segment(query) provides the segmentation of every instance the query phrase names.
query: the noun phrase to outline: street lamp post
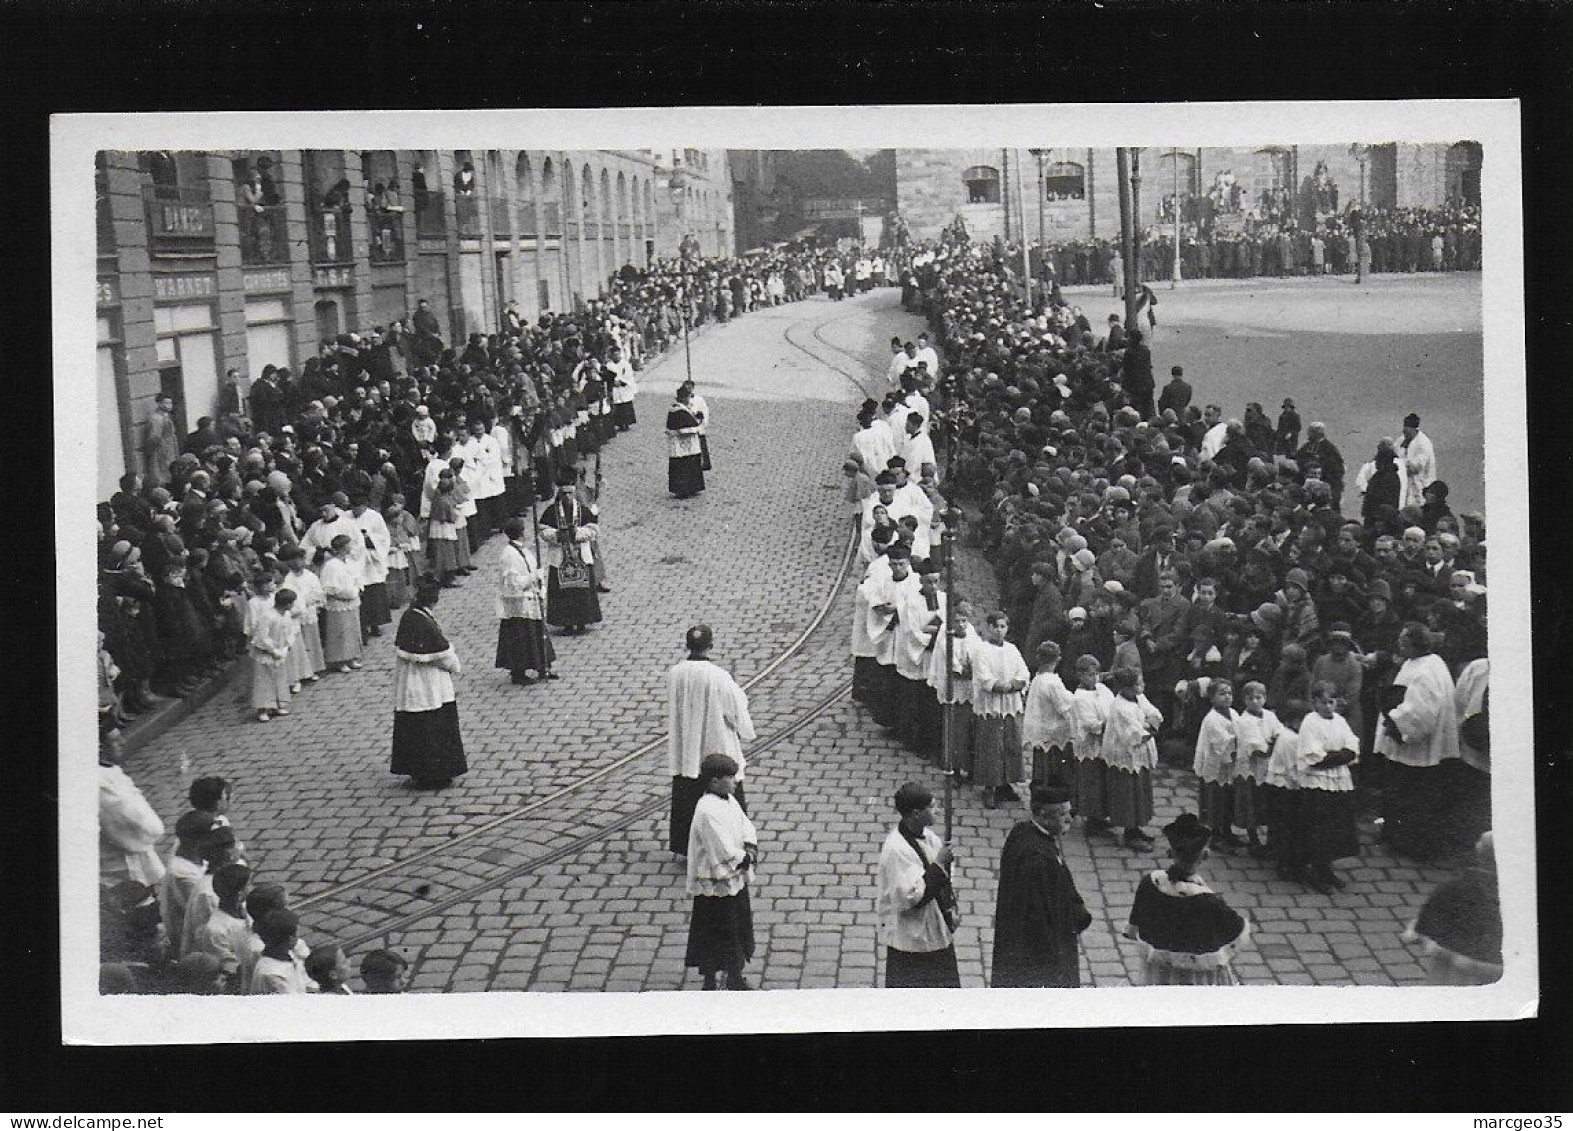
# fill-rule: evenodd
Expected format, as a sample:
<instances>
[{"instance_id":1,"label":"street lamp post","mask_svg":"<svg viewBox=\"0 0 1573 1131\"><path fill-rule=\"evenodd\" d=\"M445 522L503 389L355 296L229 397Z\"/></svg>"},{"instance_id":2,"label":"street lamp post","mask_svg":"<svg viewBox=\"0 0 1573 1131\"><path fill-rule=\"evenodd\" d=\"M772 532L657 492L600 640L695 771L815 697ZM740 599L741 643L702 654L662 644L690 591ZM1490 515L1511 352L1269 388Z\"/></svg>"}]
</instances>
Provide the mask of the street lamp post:
<instances>
[{"instance_id":1,"label":"street lamp post","mask_svg":"<svg viewBox=\"0 0 1573 1131\"><path fill-rule=\"evenodd\" d=\"M1351 230L1354 238L1355 281L1358 285L1363 283L1363 259L1362 252L1364 240L1363 212L1366 202L1366 168L1370 155L1370 147L1360 143L1350 143L1349 152L1359 166L1359 207L1353 210L1350 219Z\"/></svg>"},{"instance_id":2,"label":"street lamp post","mask_svg":"<svg viewBox=\"0 0 1573 1131\"><path fill-rule=\"evenodd\" d=\"M691 299L689 269L689 260L695 238L686 230L686 196L687 174L674 152L674 162L669 181L669 186L681 233L679 246L680 276L682 283L682 306L685 373L688 381L692 381L689 304Z\"/></svg>"},{"instance_id":3,"label":"street lamp post","mask_svg":"<svg viewBox=\"0 0 1573 1131\"><path fill-rule=\"evenodd\" d=\"M1037 162L1039 177L1037 193L1038 229L1038 239L1041 259L1044 265L1045 278L1044 283L1047 288L1049 281L1049 276L1047 271L1048 255L1046 232L1046 161L1052 150L1048 148L1033 148L1028 151L1033 155Z\"/></svg>"},{"instance_id":4,"label":"street lamp post","mask_svg":"<svg viewBox=\"0 0 1573 1131\"><path fill-rule=\"evenodd\" d=\"M1173 166L1173 253L1171 277L1171 290L1176 289L1181 278L1180 231L1181 196L1180 191L1179 160L1180 154L1178 148L1173 148L1170 153Z\"/></svg>"},{"instance_id":5,"label":"street lamp post","mask_svg":"<svg viewBox=\"0 0 1573 1131\"><path fill-rule=\"evenodd\" d=\"M1130 201L1133 238L1133 256L1136 260L1135 265L1135 278L1138 283L1145 281L1141 275L1139 257L1143 236L1141 221L1140 189L1141 185L1141 147L1133 147L1128 150L1130 157ZM1135 325L1133 320L1129 325Z\"/></svg>"},{"instance_id":6,"label":"street lamp post","mask_svg":"<svg viewBox=\"0 0 1573 1131\"><path fill-rule=\"evenodd\" d=\"M1019 158L1015 165L1015 183L1018 209L1021 215L1020 222L1021 257L1025 298L1030 310L1032 294L1032 285L1026 227L1023 178Z\"/></svg>"},{"instance_id":7,"label":"street lamp post","mask_svg":"<svg viewBox=\"0 0 1573 1131\"><path fill-rule=\"evenodd\" d=\"M1117 147L1116 151L1121 238L1121 245L1124 299L1127 326L1135 328L1138 316L1137 299L1137 242L1135 232L1135 213L1133 203L1133 175L1131 165L1131 150L1126 147Z\"/></svg>"}]
</instances>

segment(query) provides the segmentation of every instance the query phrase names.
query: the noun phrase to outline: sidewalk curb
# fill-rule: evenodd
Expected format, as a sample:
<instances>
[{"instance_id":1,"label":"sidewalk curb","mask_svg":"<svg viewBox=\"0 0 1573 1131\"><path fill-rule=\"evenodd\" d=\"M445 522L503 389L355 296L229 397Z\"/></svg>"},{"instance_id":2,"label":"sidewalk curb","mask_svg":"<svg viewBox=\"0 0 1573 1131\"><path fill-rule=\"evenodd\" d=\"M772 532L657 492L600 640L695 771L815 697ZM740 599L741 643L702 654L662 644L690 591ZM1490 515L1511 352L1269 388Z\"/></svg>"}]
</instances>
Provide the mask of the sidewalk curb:
<instances>
[{"instance_id":1,"label":"sidewalk curb","mask_svg":"<svg viewBox=\"0 0 1573 1131\"><path fill-rule=\"evenodd\" d=\"M126 759L130 759L145 746L165 734L209 702L230 685L235 676L246 668L245 658L241 657L229 662L222 672L205 681L194 691L138 718L121 733Z\"/></svg>"}]
</instances>

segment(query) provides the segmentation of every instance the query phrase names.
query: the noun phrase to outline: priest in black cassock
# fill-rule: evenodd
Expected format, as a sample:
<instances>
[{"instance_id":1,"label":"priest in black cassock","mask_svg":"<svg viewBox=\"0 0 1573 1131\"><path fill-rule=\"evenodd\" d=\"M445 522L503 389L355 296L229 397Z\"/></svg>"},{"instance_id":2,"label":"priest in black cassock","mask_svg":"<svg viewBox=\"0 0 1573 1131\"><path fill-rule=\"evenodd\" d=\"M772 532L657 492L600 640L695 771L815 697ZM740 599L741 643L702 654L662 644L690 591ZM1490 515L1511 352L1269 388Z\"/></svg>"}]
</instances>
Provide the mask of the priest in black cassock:
<instances>
[{"instance_id":1,"label":"priest in black cassock","mask_svg":"<svg viewBox=\"0 0 1573 1131\"><path fill-rule=\"evenodd\" d=\"M1008 836L1002 853L996 906L991 986L1079 988L1078 937L1092 922L1062 855L1059 838L1071 827L1070 790L1058 782L1032 786L1030 820L1018 823Z\"/></svg>"},{"instance_id":2,"label":"priest in black cassock","mask_svg":"<svg viewBox=\"0 0 1573 1131\"><path fill-rule=\"evenodd\" d=\"M456 653L432 611L441 594L441 583L428 575L417 582L413 603L401 618L395 640L394 704L395 708L391 773L409 777L412 788L443 788L468 770L459 723L453 679L462 669Z\"/></svg>"},{"instance_id":3,"label":"priest in black cassock","mask_svg":"<svg viewBox=\"0 0 1573 1131\"><path fill-rule=\"evenodd\" d=\"M701 421L692 409L693 388L686 383L677 390L675 399L667 414L666 431L669 443L669 491L679 499L685 499L704 491L703 454L700 433Z\"/></svg>"}]
</instances>

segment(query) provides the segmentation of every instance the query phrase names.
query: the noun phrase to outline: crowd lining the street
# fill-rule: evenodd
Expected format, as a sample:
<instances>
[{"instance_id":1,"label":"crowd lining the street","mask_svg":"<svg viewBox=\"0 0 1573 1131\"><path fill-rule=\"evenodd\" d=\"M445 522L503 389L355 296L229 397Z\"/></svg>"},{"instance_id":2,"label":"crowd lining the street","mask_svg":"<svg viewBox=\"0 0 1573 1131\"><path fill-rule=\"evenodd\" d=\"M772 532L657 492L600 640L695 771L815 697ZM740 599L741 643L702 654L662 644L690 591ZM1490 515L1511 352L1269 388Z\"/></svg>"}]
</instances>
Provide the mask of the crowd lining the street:
<instances>
[{"instance_id":1,"label":"crowd lining the street","mask_svg":"<svg viewBox=\"0 0 1573 1131\"><path fill-rule=\"evenodd\" d=\"M1180 241L1182 279L1277 277L1354 274L1361 258L1349 212L1319 215L1313 223L1303 224L1292 218L1262 220L1231 227L1182 221ZM1441 208L1366 208L1360 211L1366 255L1364 274L1472 271L1481 270L1481 232L1479 207L1454 204ZM1123 263L1116 241L1075 239L1029 248L1029 266L1034 276L1063 285L1120 284ZM1169 279L1175 250L1172 224L1161 224L1146 230L1138 252L1140 279Z\"/></svg>"}]
</instances>

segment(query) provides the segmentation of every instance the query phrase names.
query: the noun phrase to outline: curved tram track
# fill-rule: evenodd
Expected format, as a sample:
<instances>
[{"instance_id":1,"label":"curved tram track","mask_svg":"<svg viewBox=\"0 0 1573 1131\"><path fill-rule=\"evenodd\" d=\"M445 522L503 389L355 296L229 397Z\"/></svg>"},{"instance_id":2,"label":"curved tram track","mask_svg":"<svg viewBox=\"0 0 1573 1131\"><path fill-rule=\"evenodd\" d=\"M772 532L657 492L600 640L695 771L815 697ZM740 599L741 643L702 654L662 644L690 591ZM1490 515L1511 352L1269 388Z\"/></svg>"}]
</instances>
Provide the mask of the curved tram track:
<instances>
[{"instance_id":1,"label":"curved tram track","mask_svg":"<svg viewBox=\"0 0 1573 1131\"><path fill-rule=\"evenodd\" d=\"M309 911L313 932L338 939L349 953L383 942L425 920L572 856L659 813L668 804L667 777L650 763L667 738L664 731L571 784L505 813L446 841L372 869L296 901L297 909ZM821 629L842 592L855 557L858 530L854 522L833 581L815 616L790 645L741 685L750 693L759 689L804 649ZM851 692L849 678L755 742L749 752L751 764L825 715ZM869 395L863 377L794 339L792 323L781 328L785 343L847 379L861 397ZM812 337L820 345L862 366L861 359L823 337L824 327L864 313L861 308L811 326ZM637 801L631 808L608 806L608 797L631 794Z\"/></svg>"}]
</instances>

